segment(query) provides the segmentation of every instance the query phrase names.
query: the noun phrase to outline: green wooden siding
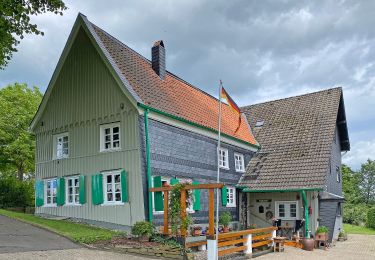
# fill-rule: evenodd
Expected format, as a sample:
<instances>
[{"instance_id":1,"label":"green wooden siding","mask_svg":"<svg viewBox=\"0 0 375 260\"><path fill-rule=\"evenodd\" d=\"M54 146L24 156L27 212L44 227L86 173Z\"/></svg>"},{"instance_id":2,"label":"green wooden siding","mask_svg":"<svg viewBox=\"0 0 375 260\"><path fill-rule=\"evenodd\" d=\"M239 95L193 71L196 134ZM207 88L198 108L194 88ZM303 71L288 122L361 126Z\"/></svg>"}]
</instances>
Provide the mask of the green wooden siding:
<instances>
[{"instance_id":1,"label":"green wooden siding","mask_svg":"<svg viewBox=\"0 0 375 260\"><path fill-rule=\"evenodd\" d=\"M139 134L138 113L119 87L82 28L69 53L58 77L45 110L35 130L37 143L36 162L36 179L77 175L84 175L87 179L85 187L85 202L83 206L37 207L35 212L61 216L66 216L126 225L131 225L138 221L144 220L144 207L142 179L141 171ZM128 187L128 202L122 205L104 206L95 206L92 202L92 186L91 177L97 173L114 169L123 169L127 171ZM115 152L100 152L100 125L120 121L121 149ZM69 159L52 160L53 152L53 135L64 132L69 132Z\"/></svg>"}]
</instances>

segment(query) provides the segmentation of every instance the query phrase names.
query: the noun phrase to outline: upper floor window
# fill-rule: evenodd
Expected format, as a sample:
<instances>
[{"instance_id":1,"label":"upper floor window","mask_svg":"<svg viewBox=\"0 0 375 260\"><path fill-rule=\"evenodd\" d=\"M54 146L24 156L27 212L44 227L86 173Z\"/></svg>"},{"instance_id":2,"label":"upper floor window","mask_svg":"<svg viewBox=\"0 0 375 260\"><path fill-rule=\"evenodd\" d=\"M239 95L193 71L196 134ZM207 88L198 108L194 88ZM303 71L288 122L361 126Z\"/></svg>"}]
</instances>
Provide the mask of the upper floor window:
<instances>
[{"instance_id":1,"label":"upper floor window","mask_svg":"<svg viewBox=\"0 0 375 260\"><path fill-rule=\"evenodd\" d=\"M297 219L298 213L298 202L296 201L277 201L275 207L276 205L276 218L281 219L289 220L292 219Z\"/></svg>"},{"instance_id":2,"label":"upper floor window","mask_svg":"<svg viewBox=\"0 0 375 260\"><path fill-rule=\"evenodd\" d=\"M236 189L233 187L227 187L227 205L225 206L230 207L236 207Z\"/></svg>"},{"instance_id":3,"label":"upper floor window","mask_svg":"<svg viewBox=\"0 0 375 260\"><path fill-rule=\"evenodd\" d=\"M336 166L336 174L337 182L340 182L341 180L340 171L340 167L338 166Z\"/></svg>"},{"instance_id":4,"label":"upper floor window","mask_svg":"<svg viewBox=\"0 0 375 260\"><path fill-rule=\"evenodd\" d=\"M57 179L48 179L46 180L45 181L45 199L46 197L45 205L48 206L56 206L57 200Z\"/></svg>"},{"instance_id":5,"label":"upper floor window","mask_svg":"<svg viewBox=\"0 0 375 260\"><path fill-rule=\"evenodd\" d=\"M235 170L238 172L244 172L245 170L244 159L244 155L242 154L236 153L234 154L235 164Z\"/></svg>"},{"instance_id":6,"label":"upper floor window","mask_svg":"<svg viewBox=\"0 0 375 260\"><path fill-rule=\"evenodd\" d=\"M65 158L69 157L69 137L68 133L63 133L54 136L54 148L55 146L54 154L54 158L57 159Z\"/></svg>"},{"instance_id":7,"label":"upper floor window","mask_svg":"<svg viewBox=\"0 0 375 260\"><path fill-rule=\"evenodd\" d=\"M111 123L113 124L108 124L100 126L100 149L101 151L105 151L119 149L121 148L120 129L120 123Z\"/></svg>"},{"instance_id":8,"label":"upper floor window","mask_svg":"<svg viewBox=\"0 0 375 260\"><path fill-rule=\"evenodd\" d=\"M104 202L108 204L118 204L122 203L122 197L121 176L121 172L119 171L112 171L114 172L109 172L103 173L103 177L104 183L103 182L104 190Z\"/></svg>"},{"instance_id":9,"label":"upper floor window","mask_svg":"<svg viewBox=\"0 0 375 260\"><path fill-rule=\"evenodd\" d=\"M228 149L220 148L219 151L219 165L220 167L225 169L229 169L228 153Z\"/></svg>"},{"instance_id":10,"label":"upper floor window","mask_svg":"<svg viewBox=\"0 0 375 260\"><path fill-rule=\"evenodd\" d=\"M66 194L67 204L75 205L79 204L79 178L78 176L74 176L72 177L68 177L66 180Z\"/></svg>"}]
</instances>

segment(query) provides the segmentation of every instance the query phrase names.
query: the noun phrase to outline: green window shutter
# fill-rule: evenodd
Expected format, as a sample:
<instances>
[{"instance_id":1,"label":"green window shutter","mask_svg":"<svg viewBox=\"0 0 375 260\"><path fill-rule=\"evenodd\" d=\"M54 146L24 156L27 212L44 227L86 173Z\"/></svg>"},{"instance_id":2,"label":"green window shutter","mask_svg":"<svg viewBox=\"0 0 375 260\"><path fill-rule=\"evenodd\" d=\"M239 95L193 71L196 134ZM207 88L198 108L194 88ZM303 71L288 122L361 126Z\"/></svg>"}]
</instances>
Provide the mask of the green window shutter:
<instances>
[{"instance_id":1,"label":"green window shutter","mask_svg":"<svg viewBox=\"0 0 375 260\"><path fill-rule=\"evenodd\" d=\"M43 206L44 202L44 182L43 180L39 180L35 182L35 203L37 207Z\"/></svg>"},{"instance_id":2,"label":"green window shutter","mask_svg":"<svg viewBox=\"0 0 375 260\"><path fill-rule=\"evenodd\" d=\"M173 185L180 183L178 182L180 181L176 178L172 178L170 181L170 184Z\"/></svg>"},{"instance_id":3,"label":"green window shutter","mask_svg":"<svg viewBox=\"0 0 375 260\"><path fill-rule=\"evenodd\" d=\"M103 181L102 174L92 175L92 201L94 205L99 205L103 203Z\"/></svg>"},{"instance_id":4,"label":"green window shutter","mask_svg":"<svg viewBox=\"0 0 375 260\"><path fill-rule=\"evenodd\" d=\"M164 207L163 198L162 192L154 192L154 203L155 211L163 211ZM154 186L155 188L162 187L162 183L161 176L155 176L154 179Z\"/></svg>"},{"instance_id":5,"label":"green window shutter","mask_svg":"<svg viewBox=\"0 0 375 260\"><path fill-rule=\"evenodd\" d=\"M61 206L65 204L65 179L63 178L58 178L57 181L57 197L56 202L57 200L57 206Z\"/></svg>"},{"instance_id":6,"label":"green window shutter","mask_svg":"<svg viewBox=\"0 0 375 260\"><path fill-rule=\"evenodd\" d=\"M193 191L194 195L194 199L193 210L197 211L201 210L200 199L201 190L199 189L194 189ZM199 183L198 181L194 181L193 180L192 185L198 185Z\"/></svg>"},{"instance_id":7,"label":"green window shutter","mask_svg":"<svg viewBox=\"0 0 375 260\"><path fill-rule=\"evenodd\" d=\"M80 175L79 178L79 203L81 204L85 204L86 202L86 192L85 188L86 186L85 179L86 179L84 175Z\"/></svg>"},{"instance_id":8,"label":"green window shutter","mask_svg":"<svg viewBox=\"0 0 375 260\"><path fill-rule=\"evenodd\" d=\"M129 201L128 194L127 176L127 174L125 170L124 169L121 173L121 186L122 198L122 202L127 202Z\"/></svg>"},{"instance_id":9,"label":"green window shutter","mask_svg":"<svg viewBox=\"0 0 375 260\"><path fill-rule=\"evenodd\" d=\"M226 206L227 204L227 188L228 187L224 186L223 187L221 190L221 196L222 202L222 206Z\"/></svg>"}]
</instances>

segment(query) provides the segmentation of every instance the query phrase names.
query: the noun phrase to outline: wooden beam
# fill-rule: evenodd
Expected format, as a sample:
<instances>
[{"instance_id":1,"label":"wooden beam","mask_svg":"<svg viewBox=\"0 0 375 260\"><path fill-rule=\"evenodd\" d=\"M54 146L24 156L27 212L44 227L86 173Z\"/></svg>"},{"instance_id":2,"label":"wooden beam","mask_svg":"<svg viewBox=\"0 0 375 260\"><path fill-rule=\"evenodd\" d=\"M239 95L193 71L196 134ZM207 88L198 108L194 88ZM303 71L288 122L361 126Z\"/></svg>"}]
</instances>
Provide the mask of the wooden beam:
<instances>
[{"instance_id":1,"label":"wooden beam","mask_svg":"<svg viewBox=\"0 0 375 260\"><path fill-rule=\"evenodd\" d=\"M164 191L164 227L163 231L164 235L168 235L169 233L168 216L168 207L169 199L168 195L169 195L168 191Z\"/></svg>"},{"instance_id":2,"label":"wooden beam","mask_svg":"<svg viewBox=\"0 0 375 260\"><path fill-rule=\"evenodd\" d=\"M186 190L203 189L219 189L223 187L225 185L222 183L212 183L210 184L204 184L190 185L186 185L185 188ZM149 191L152 192L156 192L171 191L173 188L173 186L168 186L170 187L166 187L150 188Z\"/></svg>"},{"instance_id":3,"label":"wooden beam","mask_svg":"<svg viewBox=\"0 0 375 260\"><path fill-rule=\"evenodd\" d=\"M218 256L221 256L229 254L236 252L243 251L247 249L247 246L242 246L238 247L234 247L227 249L219 251L218 252Z\"/></svg>"},{"instance_id":4,"label":"wooden beam","mask_svg":"<svg viewBox=\"0 0 375 260\"><path fill-rule=\"evenodd\" d=\"M187 190L183 189L181 191L180 203L181 207L181 218L183 221L186 217L186 191ZM186 236L186 229L181 224L181 236L184 237Z\"/></svg>"},{"instance_id":5,"label":"wooden beam","mask_svg":"<svg viewBox=\"0 0 375 260\"><path fill-rule=\"evenodd\" d=\"M212 239L215 235L214 228L214 207L214 189L212 188L210 189L209 190L209 223L209 227L208 232L209 230L209 235Z\"/></svg>"},{"instance_id":6,"label":"wooden beam","mask_svg":"<svg viewBox=\"0 0 375 260\"><path fill-rule=\"evenodd\" d=\"M252 244L252 248L255 248L260 246L267 245L273 242L272 240L265 240L267 241L263 241L255 243Z\"/></svg>"},{"instance_id":7,"label":"wooden beam","mask_svg":"<svg viewBox=\"0 0 375 260\"><path fill-rule=\"evenodd\" d=\"M231 240L223 242L219 242L218 245L218 247L231 246L235 245L236 244L245 243L247 240L247 238L242 238L235 240Z\"/></svg>"},{"instance_id":8,"label":"wooden beam","mask_svg":"<svg viewBox=\"0 0 375 260\"><path fill-rule=\"evenodd\" d=\"M221 234L219 234L219 239L228 238L237 237L239 236L251 234L265 232L270 232L274 230L276 230L279 228L275 227L272 226L270 227L255 229L251 229L234 232L225 233Z\"/></svg>"}]
</instances>

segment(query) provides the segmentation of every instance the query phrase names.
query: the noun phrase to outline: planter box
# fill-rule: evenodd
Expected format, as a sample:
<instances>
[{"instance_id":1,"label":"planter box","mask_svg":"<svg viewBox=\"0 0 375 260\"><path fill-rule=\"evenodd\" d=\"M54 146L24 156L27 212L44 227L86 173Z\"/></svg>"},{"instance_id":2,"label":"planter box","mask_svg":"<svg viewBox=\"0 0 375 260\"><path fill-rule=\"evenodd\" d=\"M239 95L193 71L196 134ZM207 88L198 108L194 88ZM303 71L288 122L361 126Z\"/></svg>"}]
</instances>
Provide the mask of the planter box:
<instances>
[{"instance_id":1,"label":"planter box","mask_svg":"<svg viewBox=\"0 0 375 260\"><path fill-rule=\"evenodd\" d=\"M327 241L328 239L328 233L317 233L315 236L315 240L323 241Z\"/></svg>"}]
</instances>

